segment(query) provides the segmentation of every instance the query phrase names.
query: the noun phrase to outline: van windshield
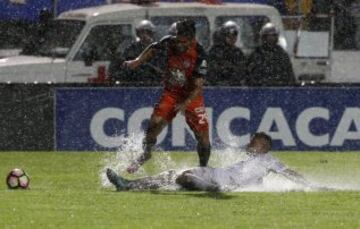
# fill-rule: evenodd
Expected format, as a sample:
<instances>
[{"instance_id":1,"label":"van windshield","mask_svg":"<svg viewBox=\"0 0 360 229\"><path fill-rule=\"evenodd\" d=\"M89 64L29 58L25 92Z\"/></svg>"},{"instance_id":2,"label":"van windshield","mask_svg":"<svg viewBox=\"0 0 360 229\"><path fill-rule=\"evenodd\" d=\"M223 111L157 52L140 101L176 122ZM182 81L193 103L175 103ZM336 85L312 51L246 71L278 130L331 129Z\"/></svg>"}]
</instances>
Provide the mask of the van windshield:
<instances>
[{"instance_id":1,"label":"van windshield","mask_svg":"<svg viewBox=\"0 0 360 229\"><path fill-rule=\"evenodd\" d=\"M34 36L30 38L27 44L24 48L21 54L24 55L47 56L50 57L65 57L76 40L84 26L85 22L77 20L54 20L50 22L50 23L39 28L37 32Z\"/></svg>"},{"instance_id":2,"label":"van windshield","mask_svg":"<svg viewBox=\"0 0 360 229\"><path fill-rule=\"evenodd\" d=\"M154 24L156 27L157 38L160 38L164 36L169 34L169 30L172 24L175 22L186 19L190 19L196 22L196 37L200 44L201 44L205 47L203 48L208 48L210 44L210 39L209 41L210 33L210 26L208 21L206 17L199 17L177 16L173 17L167 16L155 16L157 17L152 17L151 20Z\"/></svg>"}]
</instances>

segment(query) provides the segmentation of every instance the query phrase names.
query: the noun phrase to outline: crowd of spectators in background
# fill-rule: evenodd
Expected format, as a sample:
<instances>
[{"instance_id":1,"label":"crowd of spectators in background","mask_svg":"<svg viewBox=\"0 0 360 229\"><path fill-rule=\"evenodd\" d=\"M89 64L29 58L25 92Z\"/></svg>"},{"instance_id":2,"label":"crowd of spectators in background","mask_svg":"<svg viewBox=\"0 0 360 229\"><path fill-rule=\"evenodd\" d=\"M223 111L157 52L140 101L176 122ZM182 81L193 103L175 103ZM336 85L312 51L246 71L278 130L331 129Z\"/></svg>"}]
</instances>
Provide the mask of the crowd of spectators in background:
<instances>
[{"instance_id":1,"label":"crowd of spectators in background","mask_svg":"<svg viewBox=\"0 0 360 229\"><path fill-rule=\"evenodd\" d=\"M264 28L260 36L260 46L256 48L250 56L245 56L241 48L236 46L236 38L239 32L239 27L235 22L229 21L222 25L213 35L213 41L211 46L208 51L208 58L209 70L207 84L214 86L227 86L240 85L251 86L255 85L260 86L293 85L295 82L295 77L288 54L277 44L278 32L276 28L272 27ZM273 1L269 0L268 3L278 8L284 16L301 16L305 18L306 25L310 30L325 29L323 28L315 28L323 26L317 19L316 15L335 15L334 48L337 50L356 50L360 49L360 0L316 0L293 0ZM152 77L160 74L156 70L156 63L150 63L151 67L145 65L143 68L151 68L153 73L156 72L153 76L149 78L140 76L142 81L151 80L160 80ZM124 81L131 81L128 73ZM132 79L138 82L139 75ZM291 29L298 29L295 27L290 25ZM326 29L330 29L330 25L326 25Z\"/></svg>"},{"instance_id":2,"label":"crowd of spectators in background","mask_svg":"<svg viewBox=\"0 0 360 229\"><path fill-rule=\"evenodd\" d=\"M294 74L287 54L274 40L278 36L276 27L269 30L261 32L260 46L256 48L250 56L245 56L240 47L237 47L235 42L239 32L239 25L232 21L228 21L221 26L213 35L213 41L211 46L208 51L208 56L209 72L207 81L208 85L292 85L295 81ZM268 3L278 8L283 15L302 15L310 19L309 25L319 26L313 16L319 14L331 14L335 15L334 48L338 50L360 50L360 0L284 0L282 1L268 0ZM149 21L143 21L136 29L136 40L124 51L115 54L110 64L108 73L112 79L118 80L124 83L145 82L145 84L152 84L160 80L162 60L159 58L135 71L127 69L123 69L119 67L123 61L131 59L137 56L143 51L146 46L155 41L154 34L157 32L155 26ZM28 36L27 40L22 53L32 53L41 42L41 38L49 21L54 15L49 11L41 11L39 22L32 32L32 36ZM4 34L0 34L0 44L6 45L9 41ZM169 28L169 35L174 28Z\"/></svg>"},{"instance_id":3,"label":"crowd of spectators in background","mask_svg":"<svg viewBox=\"0 0 360 229\"><path fill-rule=\"evenodd\" d=\"M214 86L238 86L242 85L249 86L263 86L292 85L295 83L295 79L290 58L285 50L278 44L279 38L279 31L272 23L268 23L263 26L260 32L260 46L256 48L250 56L246 57L240 47L236 46L240 27L233 21L226 21L213 35L213 44L208 51L208 68L207 85ZM118 53L110 63L108 74L112 81L117 81L121 84L137 83L142 82L154 84L161 79L161 67L164 62L161 58L154 58L154 61L142 66L139 70L132 70L122 67L122 61L136 58L148 45L154 41L155 26L149 20L143 20L136 28L136 33L137 37L134 43L130 44L122 53ZM173 34L174 25L169 28L169 35Z\"/></svg>"}]
</instances>

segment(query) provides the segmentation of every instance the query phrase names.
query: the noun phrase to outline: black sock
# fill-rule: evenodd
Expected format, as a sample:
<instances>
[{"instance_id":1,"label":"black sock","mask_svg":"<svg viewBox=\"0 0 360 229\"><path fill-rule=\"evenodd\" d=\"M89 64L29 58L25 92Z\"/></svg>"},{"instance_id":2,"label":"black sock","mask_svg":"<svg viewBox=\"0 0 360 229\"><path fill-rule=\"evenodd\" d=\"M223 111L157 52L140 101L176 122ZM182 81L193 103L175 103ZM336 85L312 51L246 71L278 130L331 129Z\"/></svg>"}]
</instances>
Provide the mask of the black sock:
<instances>
[{"instance_id":1,"label":"black sock","mask_svg":"<svg viewBox=\"0 0 360 229\"><path fill-rule=\"evenodd\" d=\"M198 144L197 146L197 150L199 158L199 164L202 168L203 167L207 166L208 160L209 162L211 148L210 145L205 146L201 144Z\"/></svg>"}]
</instances>

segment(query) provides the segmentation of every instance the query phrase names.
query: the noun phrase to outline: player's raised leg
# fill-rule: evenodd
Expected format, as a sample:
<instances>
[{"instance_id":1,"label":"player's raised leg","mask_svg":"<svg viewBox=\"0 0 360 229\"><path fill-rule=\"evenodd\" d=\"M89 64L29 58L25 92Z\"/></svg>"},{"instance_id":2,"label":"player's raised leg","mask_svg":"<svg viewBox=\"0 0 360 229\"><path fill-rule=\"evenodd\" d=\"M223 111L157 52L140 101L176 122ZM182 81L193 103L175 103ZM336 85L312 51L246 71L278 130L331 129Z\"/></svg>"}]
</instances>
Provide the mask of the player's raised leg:
<instances>
[{"instance_id":1,"label":"player's raised leg","mask_svg":"<svg viewBox=\"0 0 360 229\"><path fill-rule=\"evenodd\" d=\"M133 173L137 171L139 168L141 166L147 161L151 158L151 154L153 149L156 144L158 135L160 134L163 129L167 124L166 120L159 116L152 115L150 122L143 141L143 152L137 159L133 161L129 167L128 166L127 170L129 173Z\"/></svg>"},{"instance_id":2,"label":"player's raised leg","mask_svg":"<svg viewBox=\"0 0 360 229\"><path fill-rule=\"evenodd\" d=\"M156 143L158 136L166 125L176 116L175 105L176 107L176 99L172 95L167 92L164 92L159 102L155 107L152 115L150 119L149 125L147 129L143 143L143 154L138 158L131 163L127 170L129 173L133 173L137 171L141 165L151 158L151 154L154 147Z\"/></svg>"}]
</instances>

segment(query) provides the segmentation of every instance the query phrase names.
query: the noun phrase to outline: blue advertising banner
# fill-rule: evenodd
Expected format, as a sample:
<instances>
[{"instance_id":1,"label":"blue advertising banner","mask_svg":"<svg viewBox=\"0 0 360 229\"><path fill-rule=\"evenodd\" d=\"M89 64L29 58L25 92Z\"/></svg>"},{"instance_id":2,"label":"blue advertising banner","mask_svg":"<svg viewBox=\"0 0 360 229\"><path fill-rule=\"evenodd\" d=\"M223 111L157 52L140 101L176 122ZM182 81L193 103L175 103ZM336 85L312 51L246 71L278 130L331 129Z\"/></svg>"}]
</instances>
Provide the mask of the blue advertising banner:
<instances>
[{"instance_id":1,"label":"blue advertising banner","mask_svg":"<svg viewBox=\"0 0 360 229\"><path fill-rule=\"evenodd\" d=\"M210 133L213 147L217 148L230 146L235 147L243 146L249 141L251 134L260 131L264 131L271 135L274 141L274 150L360 150L360 88L234 88L205 88L204 93L210 127ZM120 137L132 135L141 137L152 112L153 106L158 100L162 92L162 88L57 88L56 93L56 150L115 150L121 145ZM195 150L195 142L191 132L182 115L178 114L171 124L160 134L157 144L165 150Z\"/></svg>"}]
</instances>

